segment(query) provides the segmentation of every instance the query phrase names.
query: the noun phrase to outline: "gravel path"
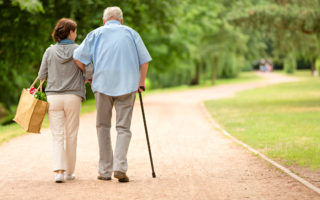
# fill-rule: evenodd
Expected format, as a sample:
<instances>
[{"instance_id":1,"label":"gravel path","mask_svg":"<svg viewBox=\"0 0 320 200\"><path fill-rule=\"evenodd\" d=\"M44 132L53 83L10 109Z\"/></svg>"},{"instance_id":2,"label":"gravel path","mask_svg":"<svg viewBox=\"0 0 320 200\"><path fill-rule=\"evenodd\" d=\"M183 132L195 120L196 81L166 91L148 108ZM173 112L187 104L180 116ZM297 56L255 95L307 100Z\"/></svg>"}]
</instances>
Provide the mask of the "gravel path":
<instances>
[{"instance_id":1,"label":"gravel path","mask_svg":"<svg viewBox=\"0 0 320 200\"><path fill-rule=\"evenodd\" d=\"M0 146L0 200L19 199L59 199L74 200L133 199L197 199L201 200L232 199L239 200L243 199L298 200L307 200L320 199L318 195L290 177L271 166L260 158L253 155L215 130L210 123L201 109L200 102L206 99L215 99L234 95L236 92L271 84L296 80L277 74L265 74L266 79L261 82L219 86L211 88L172 93L148 95L144 101L157 179L152 179L141 113L138 98L136 102L132 124L133 135L128 155L129 165L128 174L132 181L128 183L119 183L114 179L110 181L101 181L97 180L98 147L95 129L95 113L91 113L82 117L78 139L78 153L76 171L76 180L67 182L63 184L57 184L53 182L54 175L51 171L52 155L51 135L48 130L43 130L41 135L29 134L16 138ZM112 129L113 142L117 133Z\"/></svg>"}]
</instances>

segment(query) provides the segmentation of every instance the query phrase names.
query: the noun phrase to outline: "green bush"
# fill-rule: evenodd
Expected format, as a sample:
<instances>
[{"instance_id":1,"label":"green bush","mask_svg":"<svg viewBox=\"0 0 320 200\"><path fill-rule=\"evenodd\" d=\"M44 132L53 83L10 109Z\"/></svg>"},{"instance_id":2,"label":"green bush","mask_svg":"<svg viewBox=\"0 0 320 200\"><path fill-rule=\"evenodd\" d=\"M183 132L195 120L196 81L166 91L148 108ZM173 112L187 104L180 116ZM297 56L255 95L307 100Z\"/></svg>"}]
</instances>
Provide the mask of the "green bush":
<instances>
[{"instance_id":1,"label":"green bush","mask_svg":"<svg viewBox=\"0 0 320 200\"><path fill-rule=\"evenodd\" d=\"M152 84L149 78L146 78L145 80L145 84L146 90L148 90L152 89Z\"/></svg>"},{"instance_id":2,"label":"green bush","mask_svg":"<svg viewBox=\"0 0 320 200\"><path fill-rule=\"evenodd\" d=\"M290 74L294 73L297 67L297 63L295 57L292 55L287 56L284 60L284 70L285 72Z\"/></svg>"},{"instance_id":3,"label":"green bush","mask_svg":"<svg viewBox=\"0 0 320 200\"><path fill-rule=\"evenodd\" d=\"M92 99L94 99L95 98L91 88L91 86L88 82L85 86L86 86L86 98L87 100Z\"/></svg>"},{"instance_id":4,"label":"green bush","mask_svg":"<svg viewBox=\"0 0 320 200\"><path fill-rule=\"evenodd\" d=\"M6 125L14 123L13 119L14 117L14 115L12 114L10 114L0 120L0 125Z\"/></svg>"},{"instance_id":5,"label":"green bush","mask_svg":"<svg viewBox=\"0 0 320 200\"><path fill-rule=\"evenodd\" d=\"M225 53L219 58L218 69L219 69L218 76L220 78L233 78L237 76L239 72L239 69L237 59L235 54L233 53Z\"/></svg>"}]
</instances>

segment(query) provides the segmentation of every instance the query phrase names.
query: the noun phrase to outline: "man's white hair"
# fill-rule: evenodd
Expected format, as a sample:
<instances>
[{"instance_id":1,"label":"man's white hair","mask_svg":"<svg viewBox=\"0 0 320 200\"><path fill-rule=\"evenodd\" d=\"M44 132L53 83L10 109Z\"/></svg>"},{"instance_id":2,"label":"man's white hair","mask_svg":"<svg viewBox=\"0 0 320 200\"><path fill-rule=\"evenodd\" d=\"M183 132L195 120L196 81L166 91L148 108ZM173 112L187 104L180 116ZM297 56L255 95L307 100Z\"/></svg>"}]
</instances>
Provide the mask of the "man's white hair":
<instances>
[{"instance_id":1,"label":"man's white hair","mask_svg":"<svg viewBox=\"0 0 320 200\"><path fill-rule=\"evenodd\" d=\"M122 11L119 7L108 7L104 10L103 19L107 21L111 19L112 18L117 19L115 20L121 21L122 18L123 20L123 16Z\"/></svg>"}]
</instances>

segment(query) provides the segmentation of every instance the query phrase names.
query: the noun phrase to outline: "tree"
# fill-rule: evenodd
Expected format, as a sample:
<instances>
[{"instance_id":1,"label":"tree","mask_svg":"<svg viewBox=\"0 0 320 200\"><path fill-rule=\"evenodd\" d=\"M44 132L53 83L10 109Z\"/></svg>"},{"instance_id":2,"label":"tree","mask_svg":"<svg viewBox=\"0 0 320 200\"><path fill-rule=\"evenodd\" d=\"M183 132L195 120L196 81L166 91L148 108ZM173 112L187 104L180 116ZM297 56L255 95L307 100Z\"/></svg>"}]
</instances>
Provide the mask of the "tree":
<instances>
[{"instance_id":1,"label":"tree","mask_svg":"<svg viewBox=\"0 0 320 200\"><path fill-rule=\"evenodd\" d=\"M278 60L284 60L286 66L292 66L284 68L289 72L293 72L295 70L290 68L297 65L292 63L299 59L303 59L309 61L314 62L318 56L320 50L319 45L320 27L320 23L319 19L320 15L318 11L320 7L320 2L317 0L308 0L304 1L296 0L289 1L283 0L253 0L249 1L241 1L236 4L234 10L229 13L228 20L235 25L241 27L251 28L251 30L258 31L262 33L272 41L273 49L273 57ZM239 8L243 10L243 12L238 12Z\"/></svg>"}]
</instances>

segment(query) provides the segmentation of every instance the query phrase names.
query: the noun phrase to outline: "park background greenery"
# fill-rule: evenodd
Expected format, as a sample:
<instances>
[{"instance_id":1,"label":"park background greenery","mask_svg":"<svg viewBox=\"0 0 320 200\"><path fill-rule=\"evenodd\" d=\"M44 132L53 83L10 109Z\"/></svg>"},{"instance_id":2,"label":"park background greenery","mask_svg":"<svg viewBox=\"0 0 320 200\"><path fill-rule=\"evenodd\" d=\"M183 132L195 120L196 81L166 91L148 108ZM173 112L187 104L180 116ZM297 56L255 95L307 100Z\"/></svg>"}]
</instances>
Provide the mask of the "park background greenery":
<instances>
[{"instance_id":1,"label":"park background greenery","mask_svg":"<svg viewBox=\"0 0 320 200\"><path fill-rule=\"evenodd\" d=\"M272 59L276 69L282 69L288 73L294 73L297 68L309 69L315 76L320 67L320 0L314 0L206 0L107 0L0 0L0 91L0 117L3 122L11 121L22 89L28 87L37 76L43 53L48 46L54 43L51 37L51 33L57 20L63 17L70 17L78 22L78 36L76 42L80 43L90 31L102 25L102 12L108 6L118 6L122 8L124 15L124 23L138 31L142 37L153 58L149 68L147 84L149 89L156 91L160 88L175 87L184 89L190 86L194 88L226 82L225 79L241 77L230 82L252 81L257 79L251 72L244 79L240 72L252 70L261 58ZM296 109L297 106L307 107L306 112L317 112L319 107L315 100L319 84L318 78L293 85L284 85L264 90L249 91L239 95L237 101L224 100L207 103L214 116L226 129L254 147L262 150L271 149L269 156L306 166L320 168L320 158L313 156L319 153L319 148L313 141L318 141L317 128L311 129L315 131L309 134L304 131L305 118L310 118L310 126L316 126L315 113L300 114L303 110ZM265 120L268 124L275 121L278 117L289 116L300 122L300 128L293 133L288 132L265 130L268 134L262 134L258 129L266 125L257 124L255 120L237 121L237 115L242 116L243 106L253 106L249 112L253 115L261 110L265 111L264 104L271 105L265 116L270 115L271 111L277 114ZM275 147L298 149L304 159L298 161L287 155L275 151L281 149ZM15 125L0 126L0 141L5 141L8 137L3 134L12 131L10 135L21 134ZM281 118L281 123L277 130L285 130L290 120ZM279 109L288 102L285 108L299 110L299 116L295 116L291 110L288 116L285 109ZM92 111L94 108L92 100L83 106L83 110ZM308 138L305 144L299 140L299 134L305 135L304 139ZM303 99L296 99L305 89L309 95L302 95ZM300 149L307 146L314 149L308 152ZM283 92L289 96L281 95L277 98L272 98ZM88 97L93 99L92 95L88 87ZM227 112L221 108L238 111ZM247 96L252 97L249 105ZM278 128L269 124L269 128ZM258 137L265 137L264 142ZM257 125L248 128L252 123ZM266 137L269 133L271 140ZM289 140L288 135L294 136ZM283 142L280 137L287 139ZM297 143L302 146L296 148Z\"/></svg>"}]
</instances>

